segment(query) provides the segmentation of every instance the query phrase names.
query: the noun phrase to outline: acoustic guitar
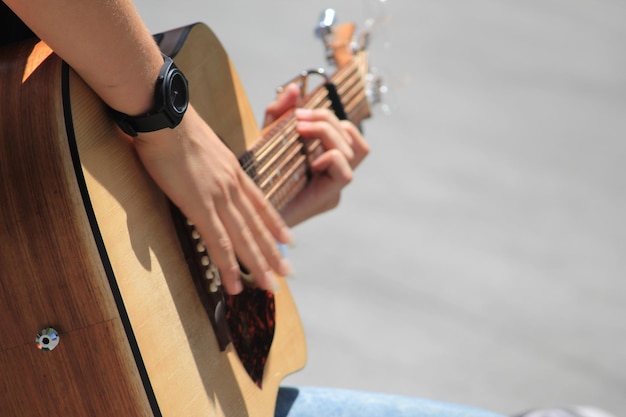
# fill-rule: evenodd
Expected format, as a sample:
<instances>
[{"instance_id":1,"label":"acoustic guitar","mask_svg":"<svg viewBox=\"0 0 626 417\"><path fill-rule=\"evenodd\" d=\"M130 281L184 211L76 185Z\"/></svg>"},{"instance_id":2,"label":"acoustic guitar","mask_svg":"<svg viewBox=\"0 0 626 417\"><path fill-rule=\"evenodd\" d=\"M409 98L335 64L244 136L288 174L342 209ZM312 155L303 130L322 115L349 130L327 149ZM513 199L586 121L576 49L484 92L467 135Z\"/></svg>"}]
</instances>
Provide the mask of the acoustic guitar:
<instances>
[{"instance_id":1,"label":"acoustic guitar","mask_svg":"<svg viewBox=\"0 0 626 417\"><path fill-rule=\"evenodd\" d=\"M0 49L0 204L0 408L2 415L14 417L63 416L273 416L278 385L286 375L304 367L306 356L304 335L296 308L283 277L279 278L281 290L275 295L249 287L240 298L226 296L220 287L219 274L196 231L169 202L145 172L129 141L109 116L108 108L46 44L33 40ZM201 23L155 36L163 51L172 57L189 79L192 104L236 155L274 206L282 208L307 185L309 161L319 144L304 145L295 132L295 118L288 113L260 132L231 60L211 30ZM367 96L367 59L365 49L353 44L354 24L323 28L338 71L303 97L305 108L329 107L357 123L370 115Z\"/></svg>"}]
</instances>

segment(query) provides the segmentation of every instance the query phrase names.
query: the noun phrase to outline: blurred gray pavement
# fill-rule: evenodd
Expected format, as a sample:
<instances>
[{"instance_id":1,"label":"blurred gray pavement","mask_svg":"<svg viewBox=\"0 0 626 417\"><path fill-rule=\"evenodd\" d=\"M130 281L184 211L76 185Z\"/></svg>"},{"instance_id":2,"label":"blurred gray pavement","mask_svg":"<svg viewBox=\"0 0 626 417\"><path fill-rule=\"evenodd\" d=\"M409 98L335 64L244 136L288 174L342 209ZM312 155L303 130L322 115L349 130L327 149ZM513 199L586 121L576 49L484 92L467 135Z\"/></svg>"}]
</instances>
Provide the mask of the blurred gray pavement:
<instances>
[{"instance_id":1,"label":"blurred gray pavement","mask_svg":"<svg viewBox=\"0 0 626 417\"><path fill-rule=\"evenodd\" d=\"M531 0L523 1L387 0L386 9L392 20L376 32L370 61L384 75L391 90L386 99L392 114L386 115L380 110L364 126L373 151L358 171L339 208L295 229L297 245L290 253L298 275L290 285L300 309L308 339L309 362L305 370L285 380L286 384L331 386L399 393L483 407L508 414L539 406L590 404L626 417L626 134L626 2L615 0ZM232 57L260 119L264 104L273 98L273 89L304 69L325 65L322 46L312 35L313 26L324 7L336 7L340 20L363 23L368 14L380 15L375 1L218 1L180 0L141 0L136 3L153 33L200 20L213 27Z\"/></svg>"}]
</instances>

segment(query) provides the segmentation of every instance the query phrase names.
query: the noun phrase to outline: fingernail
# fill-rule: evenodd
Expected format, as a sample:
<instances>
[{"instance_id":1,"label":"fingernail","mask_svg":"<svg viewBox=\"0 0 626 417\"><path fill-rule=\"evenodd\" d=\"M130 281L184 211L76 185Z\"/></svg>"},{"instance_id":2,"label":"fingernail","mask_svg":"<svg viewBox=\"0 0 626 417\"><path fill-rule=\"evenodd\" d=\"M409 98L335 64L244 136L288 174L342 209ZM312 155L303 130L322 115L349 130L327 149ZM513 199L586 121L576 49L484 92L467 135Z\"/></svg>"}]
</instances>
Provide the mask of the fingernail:
<instances>
[{"instance_id":1,"label":"fingernail","mask_svg":"<svg viewBox=\"0 0 626 417\"><path fill-rule=\"evenodd\" d=\"M291 245L291 243L293 240L293 236L289 228L285 227L282 231L281 242L286 244Z\"/></svg>"},{"instance_id":2,"label":"fingernail","mask_svg":"<svg viewBox=\"0 0 626 417\"><path fill-rule=\"evenodd\" d=\"M296 117L306 117L312 114L312 112L310 109L302 108L297 108L296 107L295 112Z\"/></svg>"},{"instance_id":3,"label":"fingernail","mask_svg":"<svg viewBox=\"0 0 626 417\"><path fill-rule=\"evenodd\" d=\"M298 120L297 122L297 126L296 126L299 133L305 133L301 131L304 131L309 130L312 128L313 124L312 122L304 120Z\"/></svg>"},{"instance_id":4,"label":"fingernail","mask_svg":"<svg viewBox=\"0 0 626 417\"><path fill-rule=\"evenodd\" d=\"M265 276L267 282L268 282L270 291L275 294L279 292L280 290L280 285L278 281L272 272L267 272Z\"/></svg>"},{"instance_id":5,"label":"fingernail","mask_svg":"<svg viewBox=\"0 0 626 417\"><path fill-rule=\"evenodd\" d=\"M232 293L234 294L238 294L242 292L244 288L243 283L241 279L237 279L237 280L233 282L232 287Z\"/></svg>"},{"instance_id":6,"label":"fingernail","mask_svg":"<svg viewBox=\"0 0 626 417\"><path fill-rule=\"evenodd\" d=\"M293 269L291 264L288 260L284 259L282 259L280 265L280 269L279 273L284 276L288 276L288 275L292 274Z\"/></svg>"}]
</instances>

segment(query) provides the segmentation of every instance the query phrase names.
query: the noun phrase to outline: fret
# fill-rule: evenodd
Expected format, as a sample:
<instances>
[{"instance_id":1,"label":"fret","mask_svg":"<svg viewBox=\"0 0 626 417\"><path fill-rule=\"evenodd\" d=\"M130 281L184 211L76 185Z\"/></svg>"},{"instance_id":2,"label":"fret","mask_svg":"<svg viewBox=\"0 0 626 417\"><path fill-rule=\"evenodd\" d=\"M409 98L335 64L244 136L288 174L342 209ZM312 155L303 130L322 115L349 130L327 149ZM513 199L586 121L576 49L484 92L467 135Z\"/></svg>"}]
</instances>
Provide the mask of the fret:
<instances>
[{"instance_id":1,"label":"fret","mask_svg":"<svg viewBox=\"0 0 626 417\"><path fill-rule=\"evenodd\" d=\"M280 167L280 162L287 158L293 153L294 147L297 154L303 146L297 134L297 133L294 129L282 135L282 140L278 142L273 151L263 158L262 166L257 169L257 174L255 181L262 187L265 182L275 174L275 169Z\"/></svg>"},{"instance_id":2,"label":"fret","mask_svg":"<svg viewBox=\"0 0 626 417\"><path fill-rule=\"evenodd\" d=\"M302 141L296 130L297 122L293 113L289 113L239 158L242 167L261 189L266 197L280 211L303 190L308 182L310 174L309 162L324 151L320 140L312 140ZM342 101L348 119L357 124L371 115L365 89L365 82L363 78L365 61L364 57L356 56L353 61L339 69L331 78ZM332 108L325 89L320 86L307 96L302 107L310 109Z\"/></svg>"},{"instance_id":3,"label":"fret","mask_svg":"<svg viewBox=\"0 0 626 417\"><path fill-rule=\"evenodd\" d=\"M308 181L308 169L306 161L306 156L301 154L288 170L286 175L282 176L278 182L266 194L266 196L278 210L283 209L298 193L304 189Z\"/></svg>"},{"instance_id":4,"label":"fret","mask_svg":"<svg viewBox=\"0 0 626 417\"><path fill-rule=\"evenodd\" d=\"M289 147L281 159L282 165L276 164L264 177L262 182L257 183L264 191L274 186L278 182L282 182L281 178L289 175L291 166L301 158L306 159L306 155L303 154L302 150L303 146L301 142L299 142L298 146Z\"/></svg>"}]
</instances>

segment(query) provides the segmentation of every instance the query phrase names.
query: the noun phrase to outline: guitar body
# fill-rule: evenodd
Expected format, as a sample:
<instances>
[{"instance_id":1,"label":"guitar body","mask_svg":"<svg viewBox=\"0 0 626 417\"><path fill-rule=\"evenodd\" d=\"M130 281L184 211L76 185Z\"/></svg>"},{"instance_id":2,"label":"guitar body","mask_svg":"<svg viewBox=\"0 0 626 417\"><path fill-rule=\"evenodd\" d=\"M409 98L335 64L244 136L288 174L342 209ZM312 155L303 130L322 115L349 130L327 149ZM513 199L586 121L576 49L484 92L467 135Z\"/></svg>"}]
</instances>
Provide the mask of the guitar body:
<instances>
[{"instance_id":1,"label":"guitar body","mask_svg":"<svg viewBox=\"0 0 626 417\"><path fill-rule=\"evenodd\" d=\"M7 416L272 416L279 383L284 376L303 367L306 357L303 329L287 286L281 277L281 291L276 294L276 326L261 389L250 379L231 344L222 352L192 279L173 224L168 201L145 172L127 139L109 117L105 106L80 78L42 43L32 41L0 50L0 89L4 96L0 116L0 410ZM164 52L172 55L189 80L193 106L237 154L248 148L260 133L233 66L218 40L206 26L200 24L165 34L160 40ZM60 332L59 345L51 351L39 350L35 341L38 332L51 326Z\"/></svg>"}]
</instances>

